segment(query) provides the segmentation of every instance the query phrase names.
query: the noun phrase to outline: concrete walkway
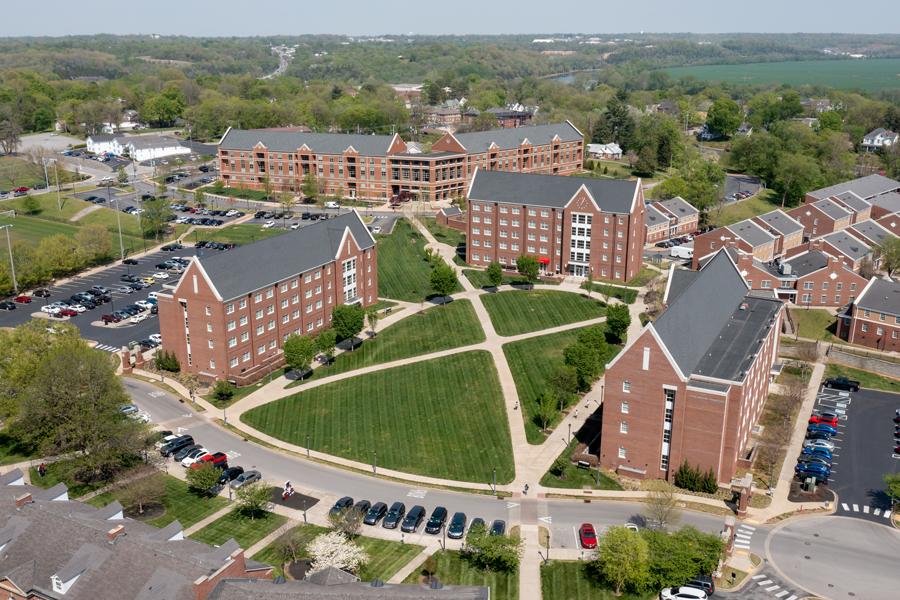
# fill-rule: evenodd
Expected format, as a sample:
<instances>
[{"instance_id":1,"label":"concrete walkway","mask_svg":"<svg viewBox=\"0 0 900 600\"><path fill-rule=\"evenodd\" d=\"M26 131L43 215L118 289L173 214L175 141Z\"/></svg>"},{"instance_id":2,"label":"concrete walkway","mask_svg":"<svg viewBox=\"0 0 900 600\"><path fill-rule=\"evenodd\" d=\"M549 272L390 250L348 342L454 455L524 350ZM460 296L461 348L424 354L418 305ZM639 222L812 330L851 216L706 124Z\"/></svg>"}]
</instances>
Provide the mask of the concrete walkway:
<instances>
[{"instance_id":1,"label":"concrete walkway","mask_svg":"<svg viewBox=\"0 0 900 600\"><path fill-rule=\"evenodd\" d=\"M186 538L193 534L202 529L211 523L223 517L232 511L234 507L230 504L208 516L189 527L185 528L183 532Z\"/></svg>"},{"instance_id":2,"label":"concrete walkway","mask_svg":"<svg viewBox=\"0 0 900 600\"><path fill-rule=\"evenodd\" d=\"M541 600L542 596L541 583L541 576L542 552L544 556L546 551L539 546L539 527L535 524L527 524L523 523L520 527L520 534L524 542L524 548L518 571L519 579L519 600Z\"/></svg>"},{"instance_id":3,"label":"concrete walkway","mask_svg":"<svg viewBox=\"0 0 900 600\"><path fill-rule=\"evenodd\" d=\"M97 205L92 205L84 208L79 211L69 218L69 222L76 222L87 215L100 209L104 207Z\"/></svg>"},{"instance_id":4,"label":"concrete walkway","mask_svg":"<svg viewBox=\"0 0 900 600\"><path fill-rule=\"evenodd\" d=\"M407 577L413 573L432 555L440 549L440 546L436 541L427 545L421 552L405 565L390 578L387 583L395 584L403 582Z\"/></svg>"}]
</instances>

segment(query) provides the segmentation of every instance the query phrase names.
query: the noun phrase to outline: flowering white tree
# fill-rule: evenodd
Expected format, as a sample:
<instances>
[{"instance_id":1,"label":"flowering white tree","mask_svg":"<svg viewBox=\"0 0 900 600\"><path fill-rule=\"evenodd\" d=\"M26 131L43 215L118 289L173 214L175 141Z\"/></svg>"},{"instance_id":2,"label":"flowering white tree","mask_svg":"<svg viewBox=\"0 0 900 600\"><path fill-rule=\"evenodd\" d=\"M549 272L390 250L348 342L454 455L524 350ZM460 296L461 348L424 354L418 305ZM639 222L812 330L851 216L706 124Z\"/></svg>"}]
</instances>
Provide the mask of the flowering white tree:
<instances>
[{"instance_id":1,"label":"flowering white tree","mask_svg":"<svg viewBox=\"0 0 900 600\"><path fill-rule=\"evenodd\" d=\"M365 551L358 547L343 534L339 532L329 532L317 536L309 545L307 549L313 561L313 569L317 571L329 567L333 567L354 573L370 559Z\"/></svg>"}]
</instances>

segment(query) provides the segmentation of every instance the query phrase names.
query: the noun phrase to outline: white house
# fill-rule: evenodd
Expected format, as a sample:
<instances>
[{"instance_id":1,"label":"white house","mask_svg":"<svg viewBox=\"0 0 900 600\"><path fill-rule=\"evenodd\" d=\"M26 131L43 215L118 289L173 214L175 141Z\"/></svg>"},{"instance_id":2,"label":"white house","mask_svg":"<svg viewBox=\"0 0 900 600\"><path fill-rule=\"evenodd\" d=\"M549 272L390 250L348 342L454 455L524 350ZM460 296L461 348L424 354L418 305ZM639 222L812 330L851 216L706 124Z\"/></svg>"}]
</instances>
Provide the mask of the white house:
<instances>
[{"instance_id":1,"label":"white house","mask_svg":"<svg viewBox=\"0 0 900 600\"><path fill-rule=\"evenodd\" d=\"M898 133L882 128L878 128L864 136L862 143L862 148L867 151L876 151L880 149L887 149L897 144L900 137Z\"/></svg>"},{"instance_id":2,"label":"white house","mask_svg":"<svg viewBox=\"0 0 900 600\"><path fill-rule=\"evenodd\" d=\"M124 152L120 137L109 134L97 134L87 137L86 142L86 147L89 152L96 154L105 154L120 155Z\"/></svg>"},{"instance_id":3,"label":"white house","mask_svg":"<svg viewBox=\"0 0 900 600\"><path fill-rule=\"evenodd\" d=\"M588 153L589 157L595 159L614 160L618 160L622 158L622 149L615 143L611 143L607 144L588 144Z\"/></svg>"},{"instance_id":4,"label":"white house","mask_svg":"<svg viewBox=\"0 0 900 600\"><path fill-rule=\"evenodd\" d=\"M183 145L177 139L165 136L154 135L138 136L117 136L106 134L91 135L86 139L87 151L97 154L109 154L117 156L127 155L139 162L177 155L190 154L191 150Z\"/></svg>"}]
</instances>

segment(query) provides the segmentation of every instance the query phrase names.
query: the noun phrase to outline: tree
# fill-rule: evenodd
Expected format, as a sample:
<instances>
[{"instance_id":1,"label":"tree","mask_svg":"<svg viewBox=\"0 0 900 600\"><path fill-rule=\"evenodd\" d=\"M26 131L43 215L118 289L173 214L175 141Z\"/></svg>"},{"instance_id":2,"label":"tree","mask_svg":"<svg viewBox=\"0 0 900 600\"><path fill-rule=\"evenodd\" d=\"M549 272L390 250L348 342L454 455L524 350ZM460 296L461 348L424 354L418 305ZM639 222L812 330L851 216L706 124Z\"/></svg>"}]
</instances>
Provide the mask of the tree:
<instances>
[{"instance_id":1,"label":"tree","mask_svg":"<svg viewBox=\"0 0 900 600\"><path fill-rule=\"evenodd\" d=\"M311 170L304 176L301 190L306 200L316 201L319 194L319 185L315 175Z\"/></svg>"},{"instance_id":2,"label":"tree","mask_svg":"<svg viewBox=\"0 0 900 600\"><path fill-rule=\"evenodd\" d=\"M118 168L117 173L117 179L118 183L123 185L128 183L128 176L123 166Z\"/></svg>"},{"instance_id":3,"label":"tree","mask_svg":"<svg viewBox=\"0 0 900 600\"><path fill-rule=\"evenodd\" d=\"M529 283L533 283L537 281L539 277L539 266L536 258L532 256L522 254L516 260L517 271L524 276Z\"/></svg>"},{"instance_id":4,"label":"tree","mask_svg":"<svg viewBox=\"0 0 900 600\"><path fill-rule=\"evenodd\" d=\"M722 539L719 535L702 532L692 526L684 526L672 535L677 545L688 550L690 554L690 559L694 565L695 571L694 576L698 574L711 574L716 570L724 551L724 544Z\"/></svg>"},{"instance_id":5,"label":"tree","mask_svg":"<svg viewBox=\"0 0 900 600\"><path fill-rule=\"evenodd\" d=\"M666 169L677 163L685 153L684 138L678 123L670 116L660 113L652 113L641 118L636 131L633 145L638 154L638 162L635 167L639 172L650 173L658 169Z\"/></svg>"},{"instance_id":6,"label":"tree","mask_svg":"<svg viewBox=\"0 0 900 600\"><path fill-rule=\"evenodd\" d=\"M442 260L433 267L430 277L430 284L432 288L439 296L444 297L450 296L457 287L458 283L455 270Z\"/></svg>"},{"instance_id":7,"label":"tree","mask_svg":"<svg viewBox=\"0 0 900 600\"><path fill-rule=\"evenodd\" d=\"M900 238L896 237L887 237L877 248L876 252L881 261L882 266L889 276L892 276L894 272L900 269Z\"/></svg>"},{"instance_id":8,"label":"tree","mask_svg":"<svg viewBox=\"0 0 900 600\"><path fill-rule=\"evenodd\" d=\"M158 370L172 372L180 372L180 365L174 353L163 350L156 353L154 360L155 365Z\"/></svg>"},{"instance_id":9,"label":"tree","mask_svg":"<svg viewBox=\"0 0 900 600\"><path fill-rule=\"evenodd\" d=\"M900 473L896 473L892 474L887 474L882 477L885 485L887 494L889 495L893 503L897 503L900 502Z\"/></svg>"},{"instance_id":10,"label":"tree","mask_svg":"<svg viewBox=\"0 0 900 600\"><path fill-rule=\"evenodd\" d=\"M282 191L279 196L279 203L282 209L285 216L285 218L292 208L295 203L295 198L292 192L286 191Z\"/></svg>"},{"instance_id":11,"label":"tree","mask_svg":"<svg viewBox=\"0 0 900 600\"><path fill-rule=\"evenodd\" d=\"M601 372L602 366L601 362L602 358L599 352L595 349L583 343L577 342L563 349L564 363L573 368L578 380L578 384L579 390L585 392L589 390Z\"/></svg>"},{"instance_id":12,"label":"tree","mask_svg":"<svg viewBox=\"0 0 900 600\"><path fill-rule=\"evenodd\" d=\"M370 307L366 312L366 318L374 338L377 334L376 331L377 324L379 320L380 316L379 310L374 307Z\"/></svg>"},{"instance_id":13,"label":"tree","mask_svg":"<svg viewBox=\"0 0 900 600\"><path fill-rule=\"evenodd\" d=\"M649 493L646 504L646 517L651 527L663 529L670 525L676 524L680 518L680 512L677 506L677 500L674 487L664 480L655 480L648 483Z\"/></svg>"},{"instance_id":14,"label":"tree","mask_svg":"<svg viewBox=\"0 0 900 600\"><path fill-rule=\"evenodd\" d=\"M819 130L827 130L840 131L843 126L843 120L840 114L836 111L824 111L826 112L819 113L817 117Z\"/></svg>"},{"instance_id":15,"label":"tree","mask_svg":"<svg viewBox=\"0 0 900 600\"><path fill-rule=\"evenodd\" d=\"M242 514L252 519L262 515L269 506L271 499L271 488L265 481L258 481L239 487L236 492L236 500L237 510Z\"/></svg>"},{"instance_id":16,"label":"tree","mask_svg":"<svg viewBox=\"0 0 900 600\"><path fill-rule=\"evenodd\" d=\"M193 466L187 470L186 479L190 488L195 494L202 495L209 495L213 494L221 474L220 470L209 462L203 462L199 467L195 468Z\"/></svg>"},{"instance_id":17,"label":"tree","mask_svg":"<svg viewBox=\"0 0 900 600\"><path fill-rule=\"evenodd\" d=\"M351 539L359 534L362 523L365 514L354 506L352 506L336 513L329 512L328 517L329 523L334 530L340 532Z\"/></svg>"},{"instance_id":18,"label":"tree","mask_svg":"<svg viewBox=\"0 0 900 600\"><path fill-rule=\"evenodd\" d=\"M639 533L621 526L613 526L607 530L600 540L596 562L596 567L602 575L614 588L616 595L621 595L624 590L638 591L644 587L649 577L649 546Z\"/></svg>"},{"instance_id":19,"label":"tree","mask_svg":"<svg viewBox=\"0 0 900 600\"><path fill-rule=\"evenodd\" d=\"M330 363L334 357L337 340L337 334L334 329L330 328L319 333L315 338L317 351L325 357L326 363Z\"/></svg>"},{"instance_id":20,"label":"tree","mask_svg":"<svg viewBox=\"0 0 900 600\"><path fill-rule=\"evenodd\" d=\"M41 209L40 202L36 196L30 194L25 196L22 200L22 209L26 214L31 215L38 213Z\"/></svg>"},{"instance_id":21,"label":"tree","mask_svg":"<svg viewBox=\"0 0 900 600\"><path fill-rule=\"evenodd\" d=\"M558 405L557 396L550 390L546 390L537 398L537 407L536 416L542 430L548 429L550 422L555 418L558 413Z\"/></svg>"},{"instance_id":22,"label":"tree","mask_svg":"<svg viewBox=\"0 0 900 600\"><path fill-rule=\"evenodd\" d=\"M140 216L140 221L144 235L152 236L158 240L161 234L165 233L168 227L169 217L173 214L169 202L161 198L144 201L142 207L144 211Z\"/></svg>"},{"instance_id":23,"label":"tree","mask_svg":"<svg viewBox=\"0 0 900 600\"><path fill-rule=\"evenodd\" d=\"M159 503L166 495L165 479L157 469L149 465L143 465L124 474L122 478L126 481L120 486L117 497L125 509L135 511L140 515L144 514L144 510L146 506Z\"/></svg>"},{"instance_id":24,"label":"tree","mask_svg":"<svg viewBox=\"0 0 900 600\"><path fill-rule=\"evenodd\" d=\"M876 268L874 262L870 256L866 256L860 261L859 274L862 278L869 279L876 275Z\"/></svg>"},{"instance_id":25,"label":"tree","mask_svg":"<svg viewBox=\"0 0 900 600\"><path fill-rule=\"evenodd\" d=\"M298 372L301 376L309 370L312 362L315 358L317 351L316 340L309 336L295 334L291 334L285 340L283 344L283 349L285 361L288 367L293 370Z\"/></svg>"},{"instance_id":26,"label":"tree","mask_svg":"<svg viewBox=\"0 0 900 600\"><path fill-rule=\"evenodd\" d=\"M360 548L340 532L334 531L319 535L310 543L307 549L312 560L314 572L330 567L334 567L349 572L356 572L370 559L365 551Z\"/></svg>"},{"instance_id":27,"label":"tree","mask_svg":"<svg viewBox=\"0 0 900 600\"><path fill-rule=\"evenodd\" d=\"M109 257L112 252L112 242L110 238L108 230L102 225L97 223L82 226L76 234L75 238L77 245L79 254L85 264L93 264Z\"/></svg>"},{"instance_id":28,"label":"tree","mask_svg":"<svg viewBox=\"0 0 900 600\"><path fill-rule=\"evenodd\" d=\"M631 150L636 125L627 103L627 92L620 90L615 96L608 101L606 110L602 115L592 135L593 141L599 143L606 143L615 142L625 151Z\"/></svg>"},{"instance_id":29,"label":"tree","mask_svg":"<svg viewBox=\"0 0 900 600\"><path fill-rule=\"evenodd\" d=\"M694 559L695 551L692 547L679 543L675 536L665 532L646 529L641 531L642 537L647 541L649 549L648 576L647 586L653 589L660 589L676 585L680 585L698 575L697 565Z\"/></svg>"},{"instance_id":30,"label":"tree","mask_svg":"<svg viewBox=\"0 0 900 600\"><path fill-rule=\"evenodd\" d=\"M261 182L263 186L263 190L265 194L265 198L267 201L271 198L273 188L271 179L268 174L262 176Z\"/></svg>"},{"instance_id":31,"label":"tree","mask_svg":"<svg viewBox=\"0 0 900 600\"><path fill-rule=\"evenodd\" d=\"M22 128L11 109L0 111L0 154L15 154L20 144L20 135L22 132Z\"/></svg>"},{"instance_id":32,"label":"tree","mask_svg":"<svg viewBox=\"0 0 900 600\"><path fill-rule=\"evenodd\" d=\"M201 208L205 206L206 202L206 192L201 188L197 188L194 192L193 198L196 205Z\"/></svg>"},{"instance_id":33,"label":"tree","mask_svg":"<svg viewBox=\"0 0 900 600\"><path fill-rule=\"evenodd\" d=\"M782 152L779 156L775 170L773 186L782 196L781 208L800 201L805 193L816 185L821 179L821 172L816 161L810 157L787 152Z\"/></svg>"},{"instance_id":34,"label":"tree","mask_svg":"<svg viewBox=\"0 0 900 600\"><path fill-rule=\"evenodd\" d=\"M365 315L362 307L355 304L343 304L335 307L332 314L332 327L340 340L351 339L361 332L364 326L364 319Z\"/></svg>"},{"instance_id":35,"label":"tree","mask_svg":"<svg viewBox=\"0 0 900 600\"><path fill-rule=\"evenodd\" d=\"M736 139L732 142L731 151L728 155L728 164L733 168L742 172L758 176L764 181L771 182L774 178L778 156L781 150L781 140L765 130L754 131L753 136L743 136Z\"/></svg>"},{"instance_id":36,"label":"tree","mask_svg":"<svg viewBox=\"0 0 900 600\"><path fill-rule=\"evenodd\" d=\"M463 556L477 567L491 571L510 572L517 569L521 556L523 545L522 539L507 535L491 535L484 526L479 525L470 528L466 536L466 541Z\"/></svg>"},{"instance_id":37,"label":"tree","mask_svg":"<svg viewBox=\"0 0 900 600\"><path fill-rule=\"evenodd\" d=\"M215 385L212 391L212 395L218 404L225 404L233 398L235 391L234 386L227 381L223 380L218 380Z\"/></svg>"},{"instance_id":38,"label":"tree","mask_svg":"<svg viewBox=\"0 0 900 600\"><path fill-rule=\"evenodd\" d=\"M490 286L495 288L499 287L502 283L503 274L501 265L497 261L493 261L487 266L486 273Z\"/></svg>"},{"instance_id":39,"label":"tree","mask_svg":"<svg viewBox=\"0 0 900 600\"><path fill-rule=\"evenodd\" d=\"M577 373L574 368L568 365L561 365L549 376L547 381L550 388L557 396L567 399L574 395L579 390Z\"/></svg>"},{"instance_id":40,"label":"tree","mask_svg":"<svg viewBox=\"0 0 900 600\"><path fill-rule=\"evenodd\" d=\"M631 323L631 319L629 310L627 305L622 304L616 304L607 306L606 315L606 330L615 338L621 342L625 341L628 329Z\"/></svg>"},{"instance_id":41,"label":"tree","mask_svg":"<svg viewBox=\"0 0 900 600\"><path fill-rule=\"evenodd\" d=\"M714 101L707 114L707 123L708 129L713 133L725 137L731 137L737 130L741 124L743 116L739 105L732 99L725 97L720 97Z\"/></svg>"},{"instance_id":42,"label":"tree","mask_svg":"<svg viewBox=\"0 0 900 600\"><path fill-rule=\"evenodd\" d=\"M594 283L593 273L592 269L589 269L587 274L585 278L585 281L582 287L587 291L588 298L590 298L593 291Z\"/></svg>"}]
</instances>

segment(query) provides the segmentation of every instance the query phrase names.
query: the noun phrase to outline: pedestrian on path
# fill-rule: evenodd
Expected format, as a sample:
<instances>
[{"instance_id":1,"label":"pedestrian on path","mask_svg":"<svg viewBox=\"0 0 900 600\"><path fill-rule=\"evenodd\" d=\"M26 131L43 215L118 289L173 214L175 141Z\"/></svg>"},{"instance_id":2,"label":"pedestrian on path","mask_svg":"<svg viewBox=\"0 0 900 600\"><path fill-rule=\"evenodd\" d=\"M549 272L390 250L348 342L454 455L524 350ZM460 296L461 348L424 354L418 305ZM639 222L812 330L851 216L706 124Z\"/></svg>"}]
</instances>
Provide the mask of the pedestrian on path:
<instances>
[{"instance_id":1,"label":"pedestrian on path","mask_svg":"<svg viewBox=\"0 0 900 600\"><path fill-rule=\"evenodd\" d=\"M46 471L46 467L44 463L43 462L39 465L38 469L38 473L41 478L45 477Z\"/></svg>"},{"instance_id":2,"label":"pedestrian on path","mask_svg":"<svg viewBox=\"0 0 900 600\"><path fill-rule=\"evenodd\" d=\"M577 419L578 417L578 408L576 407L574 411L574 418Z\"/></svg>"}]
</instances>

